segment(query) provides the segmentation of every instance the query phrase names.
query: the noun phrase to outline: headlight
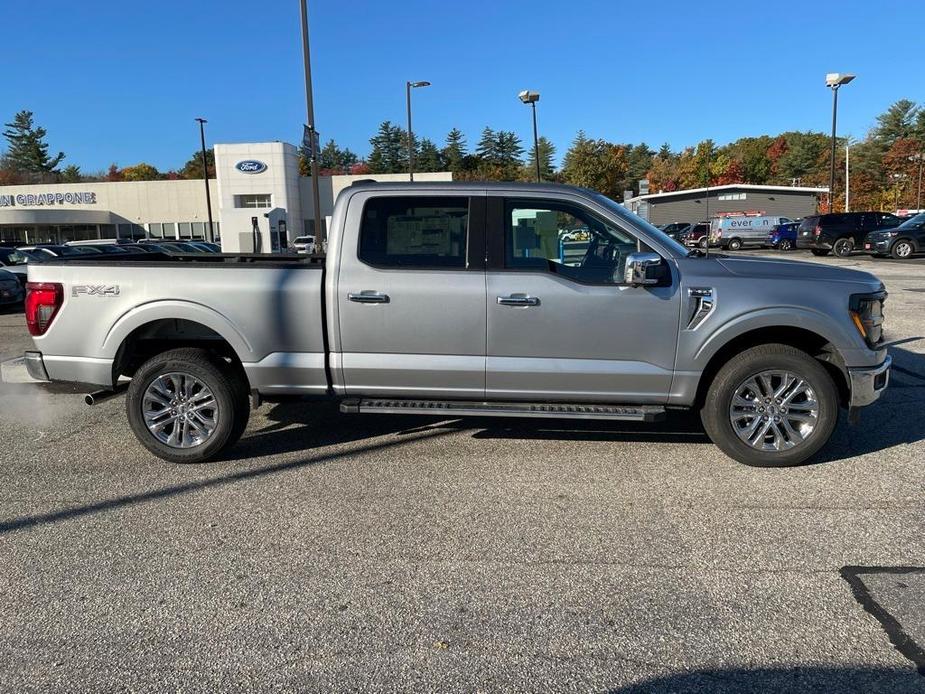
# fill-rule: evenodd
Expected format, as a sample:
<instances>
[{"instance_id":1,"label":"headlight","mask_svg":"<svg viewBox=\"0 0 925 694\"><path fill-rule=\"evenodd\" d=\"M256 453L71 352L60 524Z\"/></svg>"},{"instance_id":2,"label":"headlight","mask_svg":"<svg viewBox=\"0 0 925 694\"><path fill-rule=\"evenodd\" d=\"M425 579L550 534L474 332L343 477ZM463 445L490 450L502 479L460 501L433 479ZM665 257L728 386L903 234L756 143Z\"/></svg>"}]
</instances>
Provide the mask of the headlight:
<instances>
[{"instance_id":1,"label":"headlight","mask_svg":"<svg viewBox=\"0 0 925 694\"><path fill-rule=\"evenodd\" d=\"M866 294L854 294L849 297L849 310L852 321L860 334L871 348L875 348L882 340L883 306L888 293L884 290Z\"/></svg>"}]
</instances>

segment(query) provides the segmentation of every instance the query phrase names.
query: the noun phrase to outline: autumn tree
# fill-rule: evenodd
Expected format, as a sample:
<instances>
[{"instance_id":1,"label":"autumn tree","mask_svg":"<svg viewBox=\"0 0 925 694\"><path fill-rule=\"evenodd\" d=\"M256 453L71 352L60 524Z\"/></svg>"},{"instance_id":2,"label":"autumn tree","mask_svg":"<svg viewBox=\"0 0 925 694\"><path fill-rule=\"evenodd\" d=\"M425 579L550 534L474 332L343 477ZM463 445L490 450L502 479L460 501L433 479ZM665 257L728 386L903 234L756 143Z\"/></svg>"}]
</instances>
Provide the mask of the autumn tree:
<instances>
[{"instance_id":1,"label":"autumn tree","mask_svg":"<svg viewBox=\"0 0 925 694\"><path fill-rule=\"evenodd\" d=\"M160 177L158 170L152 165L143 162L132 166L124 167L121 172L122 180L127 181L149 181L158 180Z\"/></svg>"},{"instance_id":2,"label":"autumn tree","mask_svg":"<svg viewBox=\"0 0 925 694\"><path fill-rule=\"evenodd\" d=\"M202 156L201 150L197 150L190 157L179 172L180 176L185 179L203 179ZM208 178L216 178L214 149L209 147L206 151L206 163L208 171Z\"/></svg>"}]
</instances>

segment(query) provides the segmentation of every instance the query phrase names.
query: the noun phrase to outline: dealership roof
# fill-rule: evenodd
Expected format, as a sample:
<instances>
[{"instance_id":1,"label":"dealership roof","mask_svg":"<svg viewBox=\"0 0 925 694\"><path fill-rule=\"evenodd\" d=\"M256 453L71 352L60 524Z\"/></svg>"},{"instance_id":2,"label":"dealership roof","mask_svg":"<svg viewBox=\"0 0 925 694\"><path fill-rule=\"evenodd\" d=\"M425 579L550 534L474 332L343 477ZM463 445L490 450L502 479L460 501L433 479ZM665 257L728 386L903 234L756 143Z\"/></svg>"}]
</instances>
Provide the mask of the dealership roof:
<instances>
[{"instance_id":1,"label":"dealership roof","mask_svg":"<svg viewBox=\"0 0 925 694\"><path fill-rule=\"evenodd\" d=\"M686 195L729 190L753 190L819 194L828 192L828 187L801 187L770 185L748 184L726 184L716 186L672 191L642 195L625 200L624 204L629 202L661 200L674 196Z\"/></svg>"}]
</instances>

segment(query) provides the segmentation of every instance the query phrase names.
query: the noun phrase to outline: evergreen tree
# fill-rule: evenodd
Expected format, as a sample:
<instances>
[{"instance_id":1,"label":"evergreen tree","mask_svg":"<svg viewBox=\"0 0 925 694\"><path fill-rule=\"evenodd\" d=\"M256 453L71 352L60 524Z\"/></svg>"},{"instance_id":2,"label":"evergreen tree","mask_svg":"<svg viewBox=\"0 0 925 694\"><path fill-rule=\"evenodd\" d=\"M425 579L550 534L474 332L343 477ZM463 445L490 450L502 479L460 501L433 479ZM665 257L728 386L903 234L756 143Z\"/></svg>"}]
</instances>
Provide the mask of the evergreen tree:
<instances>
[{"instance_id":1,"label":"evergreen tree","mask_svg":"<svg viewBox=\"0 0 925 694\"><path fill-rule=\"evenodd\" d=\"M403 129L387 120L380 124L377 134L370 141L372 149L367 163L371 173L400 173L406 171L408 166L406 151L404 144L406 137Z\"/></svg>"},{"instance_id":2,"label":"evergreen tree","mask_svg":"<svg viewBox=\"0 0 925 694\"><path fill-rule=\"evenodd\" d=\"M554 160L556 149L553 143L544 136L539 136L537 143L537 147L539 151L540 171L540 179L543 181L549 181L555 179ZM536 169L536 155L534 147L529 147L528 158L523 177L527 180L534 180Z\"/></svg>"},{"instance_id":3,"label":"evergreen tree","mask_svg":"<svg viewBox=\"0 0 925 694\"><path fill-rule=\"evenodd\" d=\"M518 171L522 165L522 161L523 149L520 138L512 131L499 131L496 136L496 140L495 149L498 163L502 170L503 180L512 180L516 178Z\"/></svg>"},{"instance_id":4,"label":"evergreen tree","mask_svg":"<svg viewBox=\"0 0 925 694\"><path fill-rule=\"evenodd\" d=\"M447 169L455 174L461 172L464 168L465 159L467 155L466 148L466 141L464 135L460 130L453 128L447 135L442 153L443 160Z\"/></svg>"},{"instance_id":5,"label":"evergreen tree","mask_svg":"<svg viewBox=\"0 0 925 694\"><path fill-rule=\"evenodd\" d=\"M901 99L890 106L887 111L877 117L877 125L871 133L873 140L885 150L892 146L897 140L913 136L915 131L919 109L915 103L907 99Z\"/></svg>"},{"instance_id":6,"label":"evergreen tree","mask_svg":"<svg viewBox=\"0 0 925 694\"><path fill-rule=\"evenodd\" d=\"M487 126L483 129L482 134L476 149L476 154L483 163L496 166L499 162L499 156L497 148L497 133Z\"/></svg>"},{"instance_id":7,"label":"evergreen tree","mask_svg":"<svg viewBox=\"0 0 925 694\"><path fill-rule=\"evenodd\" d=\"M62 170L60 178L62 183L76 183L81 182L82 178L79 166L71 164L67 166Z\"/></svg>"},{"instance_id":8,"label":"evergreen tree","mask_svg":"<svg viewBox=\"0 0 925 694\"><path fill-rule=\"evenodd\" d=\"M64 152L59 152L55 157L51 157L48 152L48 144L44 141L47 133L44 128L35 126L33 120L33 112L24 110L17 113L11 123L5 123L6 129L3 134L9 143L9 147L6 158L11 168L24 173L41 174L58 173L57 168L59 164L65 157Z\"/></svg>"},{"instance_id":9,"label":"evergreen tree","mask_svg":"<svg viewBox=\"0 0 925 694\"><path fill-rule=\"evenodd\" d=\"M444 170L444 162L440 151L432 141L426 138L420 139L418 151L415 156L415 169L422 172L434 172Z\"/></svg>"},{"instance_id":10,"label":"evergreen tree","mask_svg":"<svg viewBox=\"0 0 925 694\"><path fill-rule=\"evenodd\" d=\"M319 154L318 164L320 171L324 174L344 174L348 172L352 166L358 162L358 156L349 149L342 149L338 147L335 141L331 139L325 145ZM301 159L308 162L308 152L303 148L301 152Z\"/></svg>"},{"instance_id":11,"label":"evergreen tree","mask_svg":"<svg viewBox=\"0 0 925 694\"><path fill-rule=\"evenodd\" d=\"M660 148L656 156L662 159L668 159L672 158L673 154L670 147L669 143L663 143Z\"/></svg>"}]
</instances>

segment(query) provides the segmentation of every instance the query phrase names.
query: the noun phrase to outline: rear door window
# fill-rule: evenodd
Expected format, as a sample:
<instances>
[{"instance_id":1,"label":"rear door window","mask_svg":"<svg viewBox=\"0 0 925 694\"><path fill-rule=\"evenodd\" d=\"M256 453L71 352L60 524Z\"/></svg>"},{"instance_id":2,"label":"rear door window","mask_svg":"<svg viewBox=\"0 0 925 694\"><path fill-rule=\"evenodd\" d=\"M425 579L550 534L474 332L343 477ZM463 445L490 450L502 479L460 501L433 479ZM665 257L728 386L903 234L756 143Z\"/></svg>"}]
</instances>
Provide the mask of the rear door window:
<instances>
[{"instance_id":1,"label":"rear door window","mask_svg":"<svg viewBox=\"0 0 925 694\"><path fill-rule=\"evenodd\" d=\"M359 240L359 259L370 266L385 268L405 268L466 269L466 248L469 217L469 198L464 196L440 197L420 196L373 197L364 207Z\"/></svg>"}]
</instances>

